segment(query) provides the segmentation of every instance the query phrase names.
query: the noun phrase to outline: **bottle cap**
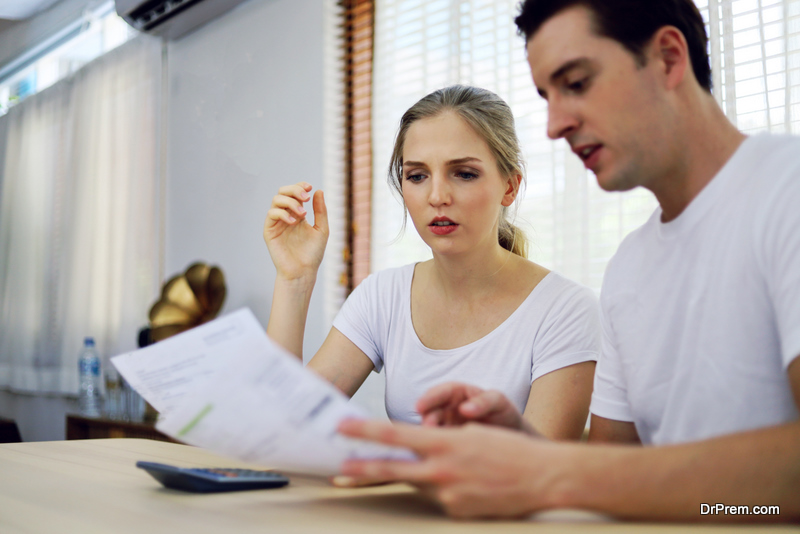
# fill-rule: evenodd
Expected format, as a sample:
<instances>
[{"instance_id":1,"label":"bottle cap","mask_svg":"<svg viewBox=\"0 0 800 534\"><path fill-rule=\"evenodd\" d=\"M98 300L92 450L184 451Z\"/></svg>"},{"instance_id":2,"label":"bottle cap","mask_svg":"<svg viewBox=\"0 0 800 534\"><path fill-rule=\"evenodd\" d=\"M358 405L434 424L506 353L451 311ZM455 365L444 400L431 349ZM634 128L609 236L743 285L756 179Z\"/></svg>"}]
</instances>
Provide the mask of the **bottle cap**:
<instances>
[{"instance_id":1,"label":"bottle cap","mask_svg":"<svg viewBox=\"0 0 800 534\"><path fill-rule=\"evenodd\" d=\"M85 347L94 347L95 343L93 337L87 337L84 339L84 343Z\"/></svg>"}]
</instances>

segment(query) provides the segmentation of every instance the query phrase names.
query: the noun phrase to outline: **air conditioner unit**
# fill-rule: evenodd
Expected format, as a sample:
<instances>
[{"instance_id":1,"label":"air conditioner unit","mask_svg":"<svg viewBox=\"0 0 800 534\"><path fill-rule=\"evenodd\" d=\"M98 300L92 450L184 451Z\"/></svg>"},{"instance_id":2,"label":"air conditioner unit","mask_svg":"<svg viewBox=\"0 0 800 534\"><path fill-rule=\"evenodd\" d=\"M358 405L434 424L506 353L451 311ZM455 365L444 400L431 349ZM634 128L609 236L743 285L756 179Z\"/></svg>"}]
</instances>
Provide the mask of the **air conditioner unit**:
<instances>
[{"instance_id":1,"label":"air conditioner unit","mask_svg":"<svg viewBox=\"0 0 800 534\"><path fill-rule=\"evenodd\" d=\"M118 15L136 29L143 32L164 36L169 39L177 39L231 9L246 0L115 0L115 5Z\"/></svg>"}]
</instances>

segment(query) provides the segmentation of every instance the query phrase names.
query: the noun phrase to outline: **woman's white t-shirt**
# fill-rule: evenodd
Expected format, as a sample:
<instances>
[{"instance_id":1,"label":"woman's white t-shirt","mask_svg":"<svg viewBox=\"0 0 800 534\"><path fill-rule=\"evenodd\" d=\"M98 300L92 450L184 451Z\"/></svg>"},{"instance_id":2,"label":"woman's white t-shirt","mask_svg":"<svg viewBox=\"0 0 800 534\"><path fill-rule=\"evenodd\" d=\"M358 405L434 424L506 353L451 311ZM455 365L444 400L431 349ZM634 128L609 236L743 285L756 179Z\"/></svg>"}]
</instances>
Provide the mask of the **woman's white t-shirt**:
<instances>
[{"instance_id":1,"label":"woman's white t-shirt","mask_svg":"<svg viewBox=\"0 0 800 534\"><path fill-rule=\"evenodd\" d=\"M426 347L418 338L411 320L411 286L415 265L411 264L371 275L353 291L334 320L333 325L369 357L377 372L386 367L386 411L392 420L419 423L421 418L415 409L417 399L433 386L446 382L455 381L476 385L482 388L498 390L505 394L521 412L525 409L532 382L545 374L576 363L596 360L600 351L601 339L598 301L591 290L552 272L542 279L518 308L497 328L479 340L455 349L436 350Z\"/></svg>"}]
</instances>

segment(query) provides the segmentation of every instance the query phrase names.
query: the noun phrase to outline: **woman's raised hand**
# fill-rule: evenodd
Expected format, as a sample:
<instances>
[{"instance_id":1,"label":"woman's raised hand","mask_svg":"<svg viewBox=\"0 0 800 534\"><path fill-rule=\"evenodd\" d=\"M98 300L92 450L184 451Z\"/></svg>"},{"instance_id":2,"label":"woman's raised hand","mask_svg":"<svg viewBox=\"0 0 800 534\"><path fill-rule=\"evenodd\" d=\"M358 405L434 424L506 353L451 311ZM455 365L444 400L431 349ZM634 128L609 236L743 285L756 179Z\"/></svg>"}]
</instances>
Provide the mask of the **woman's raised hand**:
<instances>
[{"instance_id":1,"label":"woman's raised hand","mask_svg":"<svg viewBox=\"0 0 800 534\"><path fill-rule=\"evenodd\" d=\"M287 280L293 280L315 276L322 260L329 233L327 213L322 191L316 191L313 197L314 226L305 221L307 213L302 204L312 199L309 194L312 188L311 184L300 182L296 184L282 187L273 199L265 221L263 233L270 255L280 277Z\"/></svg>"}]
</instances>

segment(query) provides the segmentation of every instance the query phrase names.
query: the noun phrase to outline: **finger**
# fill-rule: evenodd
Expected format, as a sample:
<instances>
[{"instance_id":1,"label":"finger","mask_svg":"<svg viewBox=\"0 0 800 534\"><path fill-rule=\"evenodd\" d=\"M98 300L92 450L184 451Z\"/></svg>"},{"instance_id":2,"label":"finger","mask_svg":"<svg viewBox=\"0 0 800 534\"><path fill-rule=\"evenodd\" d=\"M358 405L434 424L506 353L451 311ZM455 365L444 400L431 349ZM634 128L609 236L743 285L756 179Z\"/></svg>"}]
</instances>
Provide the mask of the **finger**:
<instances>
[{"instance_id":1,"label":"finger","mask_svg":"<svg viewBox=\"0 0 800 534\"><path fill-rule=\"evenodd\" d=\"M290 215L286 210L277 208L273 208L268 211L267 217L268 221L272 221L272 223L268 226L272 226L279 221L282 221L289 225L291 225L297 222L297 219Z\"/></svg>"},{"instance_id":2,"label":"finger","mask_svg":"<svg viewBox=\"0 0 800 534\"><path fill-rule=\"evenodd\" d=\"M338 432L346 436L407 448L422 455L438 451L445 447L447 443L443 429L422 427L398 423L394 424L380 421L350 419L340 422Z\"/></svg>"},{"instance_id":3,"label":"finger","mask_svg":"<svg viewBox=\"0 0 800 534\"><path fill-rule=\"evenodd\" d=\"M433 427L440 426L442 419L442 410L438 409L435 409L423 415L421 424L422 426Z\"/></svg>"},{"instance_id":4,"label":"finger","mask_svg":"<svg viewBox=\"0 0 800 534\"><path fill-rule=\"evenodd\" d=\"M433 409L442 407L452 403L453 399L457 398L457 403L466 398L465 391L469 386L455 382L447 382L433 387L420 397L416 404L417 411L422 414L427 412Z\"/></svg>"},{"instance_id":5,"label":"finger","mask_svg":"<svg viewBox=\"0 0 800 534\"><path fill-rule=\"evenodd\" d=\"M311 185L305 182L298 182L300 183L280 187L278 191L279 194L289 196L297 199L297 200L305 202L311 199L309 193L311 189Z\"/></svg>"},{"instance_id":6,"label":"finger","mask_svg":"<svg viewBox=\"0 0 800 534\"><path fill-rule=\"evenodd\" d=\"M505 396L496 391L485 391L463 403L459 407L459 411L463 416L471 418L478 418L485 417L493 413L499 412L503 411L509 407L510 403Z\"/></svg>"},{"instance_id":7,"label":"finger","mask_svg":"<svg viewBox=\"0 0 800 534\"><path fill-rule=\"evenodd\" d=\"M431 484L441 478L429 462L385 460L348 460L341 466L341 471L344 476L351 477L358 480L365 479L371 479L398 482L408 482L418 484Z\"/></svg>"},{"instance_id":8,"label":"finger","mask_svg":"<svg viewBox=\"0 0 800 534\"><path fill-rule=\"evenodd\" d=\"M284 195L276 195L273 199L272 208L281 208L289 210L301 217L305 217L307 213L301 202L292 197Z\"/></svg>"},{"instance_id":9,"label":"finger","mask_svg":"<svg viewBox=\"0 0 800 534\"><path fill-rule=\"evenodd\" d=\"M320 230L327 235L329 232L327 208L324 199L323 191L319 190L315 192L313 199L314 223L314 227Z\"/></svg>"},{"instance_id":10,"label":"finger","mask_svg":"<svg viewBox=\"0 0 800 534\"><path fill-rule=\"evenodd\" d=\"M331 484L337 487L361 487L381 485L395 482L395 479L377 478L357 477L342 475L331 477Z\"/></svg>"}]
</instances>

